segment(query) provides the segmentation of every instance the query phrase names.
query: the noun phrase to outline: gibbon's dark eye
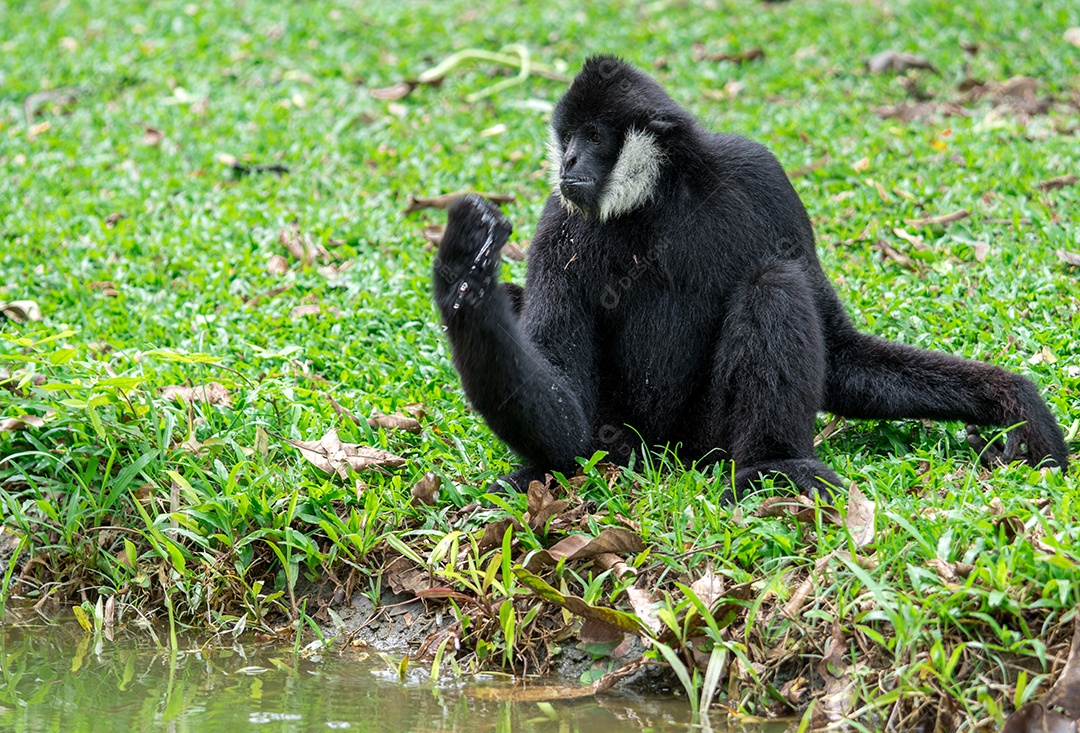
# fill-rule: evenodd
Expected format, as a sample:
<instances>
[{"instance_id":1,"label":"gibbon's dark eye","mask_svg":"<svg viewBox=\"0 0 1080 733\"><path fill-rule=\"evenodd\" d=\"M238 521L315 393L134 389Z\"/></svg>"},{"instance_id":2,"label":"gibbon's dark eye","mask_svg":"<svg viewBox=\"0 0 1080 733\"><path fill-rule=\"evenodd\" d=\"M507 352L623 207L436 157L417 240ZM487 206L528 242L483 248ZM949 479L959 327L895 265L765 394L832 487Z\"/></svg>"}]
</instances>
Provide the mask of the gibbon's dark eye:
<instances>
[{"instance_id":1,"label":"gibbon's dark eye","mask_svg":"<svg viewBox=\"0 0 1080 733\"><path fill-rule=\"evenodd\" d=\"M601 137L599 132L594 131L590 138L591 142L596 143L601 142Z\"/></svg>"},{"instance_id":2,"label":"gibbon's dark eye","mask_svg":"<svg viewBox=\"0 0 1080 733\"><path fill-rule=\"evenodd\" d=\"M571 133L568 131L563 133L562 137L562 141L565 143L569 143L571 139Z\"/></svg>"}]
</instances>

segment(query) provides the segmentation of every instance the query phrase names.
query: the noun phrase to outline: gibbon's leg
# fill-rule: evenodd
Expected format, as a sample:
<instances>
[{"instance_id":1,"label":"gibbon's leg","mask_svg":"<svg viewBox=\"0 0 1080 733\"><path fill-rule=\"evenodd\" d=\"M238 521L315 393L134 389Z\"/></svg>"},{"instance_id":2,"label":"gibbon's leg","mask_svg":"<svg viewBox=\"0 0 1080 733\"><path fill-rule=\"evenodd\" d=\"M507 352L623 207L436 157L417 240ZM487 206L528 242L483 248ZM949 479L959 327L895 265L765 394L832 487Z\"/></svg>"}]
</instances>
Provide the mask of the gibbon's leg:
<instances>
[{"instance_id":1,"label":"gibbon's leg","mask_svg":"<svg viewBox=\"0 0 1080 733\"><path fill-rule=\"evenodd\" d=\"M815 417L821 403L824 384L825 353L821 327L804 268L798 259L769 262L751 279L734 289L715 352L709 415L706 428L712 434L713 444L723 449L735 464L734 497L737 501L761 477L783 477L805 494L821 493L827 497L844 484L837 474L817 460L813 445Z\"/></svg>"},{"instance_id":2,"label":"gibbon's leg","mask_svg":"<svg viewBox=\"0 0 1080 733\"><path fill-rule=\"evenodd\" d=\"M434 266L434 295L446 328L456 366L469 399L493 431L534 467L564 471L575 465L575 457L588 451L594 387L586 371L593 364L592 343L580 335L588 330L572 307L551 307L523 322L514 304L516 290L497 286L495 279L499 250L511 231L510 224L493 204L476 196L466 196L451 205L445 234ZM554 353L564 359L558 368L550 357Z\"/></svg>"},{"instance_id":3,"label":"gibbon's leg","mask_svg":"<svg viewBox=\"0 0 1080 733\"><path fill-rule=\"evenodd\" d=\"M1060 428L1032 382L1026 378L993 365L886 341L872 335L858 332L848 325L830 333L829 362L824 405L826 410L848 417L885 419L914 418L970 422L968 440L988 464L1022 459L1034 466L1067 466L1068 451ZM973 425L1005 427L1020 425L1008 433L1004 445L996 441L988 444Z\"/></svg>"}]
</instances>

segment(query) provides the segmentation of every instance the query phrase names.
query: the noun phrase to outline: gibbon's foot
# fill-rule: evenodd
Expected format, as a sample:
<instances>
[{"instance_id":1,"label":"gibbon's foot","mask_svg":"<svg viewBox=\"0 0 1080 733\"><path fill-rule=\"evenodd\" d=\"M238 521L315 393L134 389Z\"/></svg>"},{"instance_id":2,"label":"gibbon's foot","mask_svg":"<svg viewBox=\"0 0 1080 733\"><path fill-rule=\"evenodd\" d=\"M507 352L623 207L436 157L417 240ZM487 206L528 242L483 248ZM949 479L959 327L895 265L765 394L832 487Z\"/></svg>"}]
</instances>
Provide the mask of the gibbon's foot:
<instances>
[{"instance_id":1,"label":"gibbon's foot","mask_svg":"<svg viewBox=\"0 0 1080 733\"><path fill-rule=\"evenodd\" d=\"M721 501L727 503L739 501L751 492L758 490L763 479L772 478L775 486L786 485L813 499L815 495L820 496L823 503L833 504L846 485L842 478L831 469L814 459L786 459L762 463L758 465L736 470L732 488L724 492Z\"/></svg>"},{"instance_id":2,"label":"gibbon's foot","mask_svg":"<svg viewBox=\"0 0 1080 733\"><path fill-rule=\"evenodd\" d=\"M1026 430L1027 425L1020 425L1007 431L968 424L966 428L966 442L979 456L980 462L986 467L991 469L1009 464L1019 460L1035 468L1050 468L1065 465L1066 457L1062 461L1054 456L1061 450L1052 451L1047 447L1040 447L1040 443L1031 430ZM983 431L991 429L995 430L994 436L988 440L982 435Z\"/></svg>"},{"instance_id":3,"label":"gibbon's foot","mask_svg":"<svg viewBox=\"0 0 1080 733\"><path fill-rule=\"evenodd\" d=\"M545 484L549 471L533 466L526 466L517 469L508 474L501 476L486 487L486 493L503 494L511 490L518 493L526 493L531 482L536 480Z\"/></svg>"}]
</instances>

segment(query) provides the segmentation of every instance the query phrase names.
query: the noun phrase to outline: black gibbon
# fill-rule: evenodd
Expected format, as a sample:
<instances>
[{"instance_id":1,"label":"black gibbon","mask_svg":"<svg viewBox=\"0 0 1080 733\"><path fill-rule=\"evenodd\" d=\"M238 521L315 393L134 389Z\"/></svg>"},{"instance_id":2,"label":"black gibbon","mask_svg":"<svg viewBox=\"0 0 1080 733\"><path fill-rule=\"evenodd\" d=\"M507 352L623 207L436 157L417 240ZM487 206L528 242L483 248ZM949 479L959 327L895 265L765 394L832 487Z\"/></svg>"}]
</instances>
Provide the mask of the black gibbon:
<instances>
[{"instance_id":1,"label":"black gibbon","mask_svg":"<svg viewBox=\"0 0 1080 733\"><path fill-rule=\"evenodd\" d=\"M529 248L526 287L497 283L498 253L512 229L497 207L474 195L454 202L435 264L434 292L467 397L491 427L527 464L503 479L521 490L548 471L573 471L577 459L601 450L622 464L641 446L678 445L681 459L733 461L735 497L762 476L782 477L807 494L843 486L840 477L817 459L813 443L815 416L821 410L852 418L929 418L1011 429L1005 439L988 444L970 427L969 438L990 462L1022 459L1032 465L1066 467L1068 454L1061 430L1030 380L992 365L894 343L855 330L819 264L808 214L776 158L763 146L736 135L709 133L645 74L614 57L590 58L554 110L549 141L551 193Z\"/></svg>"}]
</instances>

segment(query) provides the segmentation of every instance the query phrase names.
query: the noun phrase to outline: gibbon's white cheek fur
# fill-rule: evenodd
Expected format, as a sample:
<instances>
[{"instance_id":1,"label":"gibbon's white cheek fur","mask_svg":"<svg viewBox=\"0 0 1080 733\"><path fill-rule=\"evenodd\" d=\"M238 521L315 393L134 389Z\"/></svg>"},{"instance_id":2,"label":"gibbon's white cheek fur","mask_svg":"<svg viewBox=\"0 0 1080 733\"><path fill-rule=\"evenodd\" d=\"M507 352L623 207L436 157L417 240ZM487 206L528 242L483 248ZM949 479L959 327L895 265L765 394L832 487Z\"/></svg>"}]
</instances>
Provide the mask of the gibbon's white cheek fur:
<instances>
[{"instance_id":1,"label":"gibbon's white cheek fur","mask_svg":"<svg viewBox=\"0 0 1080 733\"><path fill-rule=\"evenodd\" d=\"M663 161L663 153L653 135L649 132L631 129L627 133L617 161L608 178L600 197L599 219L603 221L623 215L645 204L653 196Z\"/></svg>"},{"instance_id":2,"label":"gibbon's white cheek fur","mask_svg":"<svg viewBox=\"0 0 1080 733\"><path fill-rule=\"evenodd\" d=\"M618 158L604 185L599 204L599 220L605 221L625 214L643 205L652 197L663 162L663 154L653 134L646 131L632 129L627 132ZM552 190L568 210L576 212L579 208L562 195L560 187L563 148L554 130L550 130L547 144L548 162L548 178Z\"/></svg>"}]
</instances>

